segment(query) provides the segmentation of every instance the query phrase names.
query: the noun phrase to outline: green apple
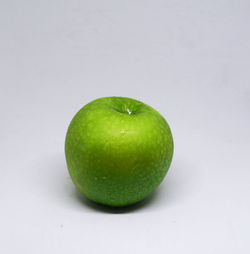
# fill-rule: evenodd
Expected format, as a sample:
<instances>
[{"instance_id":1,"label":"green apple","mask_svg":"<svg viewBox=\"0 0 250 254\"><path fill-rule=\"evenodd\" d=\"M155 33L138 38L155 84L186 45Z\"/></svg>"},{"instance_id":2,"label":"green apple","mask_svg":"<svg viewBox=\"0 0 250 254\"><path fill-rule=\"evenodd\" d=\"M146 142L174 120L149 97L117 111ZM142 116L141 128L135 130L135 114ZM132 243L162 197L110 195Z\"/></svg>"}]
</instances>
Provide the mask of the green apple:
<instances>
[{"instance_id":1,"label":"green apple","mask_svg":"<svg viewBox=\"0 0 250 254\"><path fill-rule=\"evenodd\" d=\"M77 189L90 200L103 204L111 206L124 206L133 204L144 199L156 189L165 177L171 162L173 153L173 140L170 128L165 119L155 110L151 107L137 100L124 97L103 97L95 100L87 104L75 115L70 124L66 135L65 150L67 166L71 177Z\"/></svg>"}]
</instances>

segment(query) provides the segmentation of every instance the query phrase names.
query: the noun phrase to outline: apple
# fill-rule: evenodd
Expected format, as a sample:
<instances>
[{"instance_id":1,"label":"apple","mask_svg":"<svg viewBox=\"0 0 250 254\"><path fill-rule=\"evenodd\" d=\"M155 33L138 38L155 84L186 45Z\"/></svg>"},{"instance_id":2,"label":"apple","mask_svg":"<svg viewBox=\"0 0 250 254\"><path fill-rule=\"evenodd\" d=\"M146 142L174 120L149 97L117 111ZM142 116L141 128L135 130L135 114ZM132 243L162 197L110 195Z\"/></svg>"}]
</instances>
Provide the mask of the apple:
<instances>
[{"instance_id":1,"label":"apple","mask_svg":"<svg viewBox=\"0 0 250 254\"><path fill-rule=\"evenodd\" d=\"M170 128L165 119L153 108L137 100L124 97L105 97L94 100L83 107L73 118L68 128L65 143L65 151L67 167L72 180L79 192L92 201L106 205L119 207L133 204L144 199L149 195L157 188L164 178L170 166L173 154L173 140Z\"/></svg>"}]
</instances>

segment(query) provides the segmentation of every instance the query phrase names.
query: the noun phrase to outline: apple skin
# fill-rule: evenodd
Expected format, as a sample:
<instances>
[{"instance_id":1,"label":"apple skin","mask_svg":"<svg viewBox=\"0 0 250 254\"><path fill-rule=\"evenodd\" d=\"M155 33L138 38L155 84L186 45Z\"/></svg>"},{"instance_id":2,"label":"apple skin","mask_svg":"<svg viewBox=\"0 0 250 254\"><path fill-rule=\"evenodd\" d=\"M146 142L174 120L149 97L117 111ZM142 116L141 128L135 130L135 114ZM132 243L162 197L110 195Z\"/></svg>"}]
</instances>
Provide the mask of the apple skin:
<instances>
[{"instance_id":1,"label":"apple skin","mask_svg":"<svg viewBox=\"0 0 250 254\"><path fill-rule=\"evenodd\" d=\"M142 200L150 194L157 188L164 178L168 170L172 160L174 144L170 128L165 119L155 110L151 107L137 100L124 97L105 97L94 100L86 105L75 115L70 124L66 135L65 146L66 163L72 180L79 192L92 201L106 205L119 207L133 204Z\"/></svg>"}]
</instances>

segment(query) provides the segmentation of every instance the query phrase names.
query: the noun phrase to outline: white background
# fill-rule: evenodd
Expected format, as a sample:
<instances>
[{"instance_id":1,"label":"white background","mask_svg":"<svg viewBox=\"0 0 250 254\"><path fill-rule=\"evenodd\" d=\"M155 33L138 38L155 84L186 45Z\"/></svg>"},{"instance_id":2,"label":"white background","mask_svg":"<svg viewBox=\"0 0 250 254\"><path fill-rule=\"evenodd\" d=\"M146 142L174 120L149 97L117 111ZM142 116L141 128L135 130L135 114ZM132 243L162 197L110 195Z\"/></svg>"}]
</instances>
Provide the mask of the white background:
<instances>
[{"instance_id":1,"label":"white background","mask_svg":"<svg viewBox=\"0 0 250 254\"><path fill-rule=\"evenodd\" d=\"M192 1L156 0L152 1L86 0L49 0L37 1L3 0L0 4L0 155L0 252L4 254L77 253L157 253L223 254L250 254L250 161L250 1ZM154 107L166 118L172 128L175 144L174 159L168 174L158 190L143 203L126 209L109 209L90 203L78 195L68 175L64 154L64 139L69 122L75 113L88 102L98 97L115 95L136 98Z\"/></svg>"}]
</instances>

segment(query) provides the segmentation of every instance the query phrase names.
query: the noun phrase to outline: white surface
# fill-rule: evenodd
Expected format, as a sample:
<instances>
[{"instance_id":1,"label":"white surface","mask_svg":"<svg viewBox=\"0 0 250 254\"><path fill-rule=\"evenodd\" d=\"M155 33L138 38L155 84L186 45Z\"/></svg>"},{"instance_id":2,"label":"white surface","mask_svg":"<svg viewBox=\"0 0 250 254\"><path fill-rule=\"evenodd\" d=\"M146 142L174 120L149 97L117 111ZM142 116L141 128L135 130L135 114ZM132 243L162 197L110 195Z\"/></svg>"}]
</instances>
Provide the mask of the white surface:
<instances>
[{"instance_id":1,"label":"white surface","mask_svg":"<svg viewBox=\"0 0 250 254\"><path fill-rule=\"evenodd\" d=\"M249 162L250 140L250 1L128 1L106 0L68 1L64 0L24 1L13 0L0 2L0 101L1 105L0 146L1 161L0 194L1 205L0 214L0 254L19 253L89 253L182 253L198 254L225 253L250 253L249 239L250 235L250 169ZM64 156L64 138L69 123L74 114L86 103L98 97L114 95L127 96L141 100L157 109L168 120L173 132L175 143L174 159L167 177L156 193L147 201L132 208L120 210L104 209L89 203L77 194L68 176Z\"/></svg>"}]
</instances>

